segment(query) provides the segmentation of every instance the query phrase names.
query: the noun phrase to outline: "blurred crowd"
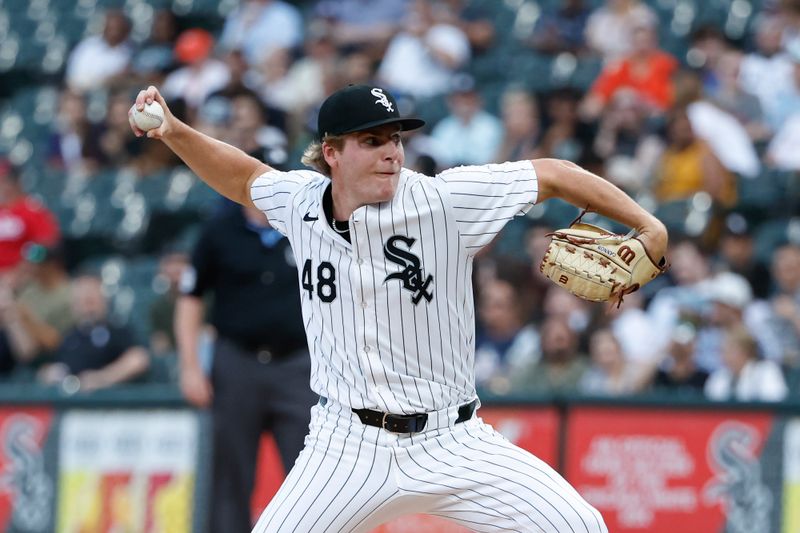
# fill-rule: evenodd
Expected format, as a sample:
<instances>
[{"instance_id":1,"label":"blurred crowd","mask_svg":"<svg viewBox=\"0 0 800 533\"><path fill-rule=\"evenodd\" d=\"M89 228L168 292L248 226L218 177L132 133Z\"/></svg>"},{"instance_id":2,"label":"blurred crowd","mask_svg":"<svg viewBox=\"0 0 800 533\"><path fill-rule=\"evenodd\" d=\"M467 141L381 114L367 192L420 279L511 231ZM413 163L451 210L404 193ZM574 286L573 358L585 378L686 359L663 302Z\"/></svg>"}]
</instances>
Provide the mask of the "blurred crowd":
<instances>
[{"instance_id":1,"label":"blurred crowd","mask_svg":"<svg viewBox=\"0 0 800 533\"><path fill-rule=\"evenodd\" d=\"M181 164L162 143L138 140L130 133L127 112L138 89L158 85L174 113L189 124L278 168L295 168L315 129L318 106L331 91L349 83L375 83L392 90L404 112L424 116L429 126L405 138L406 166L431 175L452 166L546 157L569 159L612 181L665 219L671 233L668 272L616 308L583 302L551 284L537 270L551 231L576 215L567 209L536 209L516 220L476 259L476 373L479 389L494 395L582 394L620 396L652 392L704 395L711 400L779 401L795 393L800 382L800 177L800 0L763 0L756 6L747 26L735 36L726 22L694 25L676 43L664 43L663 15L652 2L636 0L568 0L549 2L457 0L242 0L220 20L184 17L169 9L150 9L150 31L134 40L131 9L102 11L102 32L84 37L70 50L60 81L57 114L36 161L16 161L9 155L0 167L0 364L5 375L62 387L65 391L92 390L128 381L175 381L174 305L191 252L191 242L150 252L160 260L151 286L156 296L148 312L139 315L145 334L108 318L109 283L98 270L67 263L56 210L23 185L21 173L56 170L69 182L102 179L107 169L127 169L142 181ZM591 73L584 81L552 82L552 70L566 64ZM511 42L519 57L485 70ZM498 26L497 9L507 10L514 27ZM779 194L756 203L774 188Z\"/></svg>"}]
</instances>

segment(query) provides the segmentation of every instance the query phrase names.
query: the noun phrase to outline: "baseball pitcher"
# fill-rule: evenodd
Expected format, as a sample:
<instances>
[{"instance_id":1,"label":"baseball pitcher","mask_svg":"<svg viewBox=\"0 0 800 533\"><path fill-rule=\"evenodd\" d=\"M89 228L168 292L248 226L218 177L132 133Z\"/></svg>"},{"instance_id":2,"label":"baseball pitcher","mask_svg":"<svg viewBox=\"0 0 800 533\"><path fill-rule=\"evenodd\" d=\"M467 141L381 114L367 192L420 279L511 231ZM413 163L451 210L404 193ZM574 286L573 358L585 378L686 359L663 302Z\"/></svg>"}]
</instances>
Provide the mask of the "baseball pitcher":
<instances>
[{"instance_id":1,"label":"baseball pitcher","mask_svg":"<svg viewBox=\"0 0 800 533\"><path fill-rule=\"evenodd\" d=\"M277 171L234 148L198 132L173 117L155 86L139 92L134 105L138 110L154 100L165 109L163 124L146 132L132 124L134 134L162 140L205 182L227 197L265 212L272 226L289 238L298 267L303 314L312 361L311 388L319 395L304 448L285 481L256 524L254 532L364 532L404 514L425 513L443 517L475 531L492 531L597 533L607 531L602 518L552 467L503 438L475 414L480 404L474 386L474 309L471 284L472 258L515 216L523 214L535 204L554 196L601 213L633 228L641 248L630 246L637 253L660 259L667 247L667 232L662 224L616 187L570 162L548 159L454 168L431 177L405 169L401 132L422 127L423 120L400 117L394 97L378 86L348 86L327 97L319 112L317 139L308 148L302 161L314 170ZM607 298L632 290L628 285L610 288Z\"/></svg>"}]
</instances>

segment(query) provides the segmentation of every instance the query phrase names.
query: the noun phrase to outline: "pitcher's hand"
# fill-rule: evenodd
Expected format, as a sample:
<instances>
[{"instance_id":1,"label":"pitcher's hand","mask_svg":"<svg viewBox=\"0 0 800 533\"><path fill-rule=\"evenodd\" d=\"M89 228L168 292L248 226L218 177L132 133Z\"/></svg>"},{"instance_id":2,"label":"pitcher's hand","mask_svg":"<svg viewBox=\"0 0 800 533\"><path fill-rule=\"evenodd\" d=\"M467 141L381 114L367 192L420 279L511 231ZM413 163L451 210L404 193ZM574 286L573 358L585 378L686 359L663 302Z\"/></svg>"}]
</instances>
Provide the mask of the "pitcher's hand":
<instances>
[{"instance_id":1,"label":"pitcher's hand","mask_svg":"<svg viewBox=\"0 0 800 533\"><path fill-rule=\"evenodd\" d=\"M148 138L160 139L169 133L176 119L169 109L165 101L158 90L155 86L149 86L148 88L139 92L133 105L137 110L142 111L146 103L158 102L164 110L164 120L160 127L145 131L138 128L134 122L132 114L132 109L128 111L129 123L134 134L138 137L146 135Z\"/></svg>"}]
</instances>

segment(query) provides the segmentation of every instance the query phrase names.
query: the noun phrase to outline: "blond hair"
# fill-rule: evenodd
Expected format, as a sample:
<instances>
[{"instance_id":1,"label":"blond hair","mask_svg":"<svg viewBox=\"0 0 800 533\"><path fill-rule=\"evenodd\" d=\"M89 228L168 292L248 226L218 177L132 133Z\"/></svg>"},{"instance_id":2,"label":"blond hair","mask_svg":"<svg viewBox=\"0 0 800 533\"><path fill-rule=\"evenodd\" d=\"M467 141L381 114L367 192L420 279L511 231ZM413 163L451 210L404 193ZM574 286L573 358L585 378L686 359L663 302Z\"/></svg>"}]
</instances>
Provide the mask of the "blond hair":
<instances>
[{"instance_id":1,"label":"blond hair","mask_svg":"<svg viewBox=\"0 0 800 533\"><path fill-rule=\"evenodd\" d=\"M337 136L331 135L326 137L321 141L314 141L308 145L303 154L301 160L303 164L316 170L326 176L331 177L331 167L325 159L323 151L323 144L326 143L332 146L335 150L340 151L344 145L344 136Z\"/></svg>"}]
</instances>

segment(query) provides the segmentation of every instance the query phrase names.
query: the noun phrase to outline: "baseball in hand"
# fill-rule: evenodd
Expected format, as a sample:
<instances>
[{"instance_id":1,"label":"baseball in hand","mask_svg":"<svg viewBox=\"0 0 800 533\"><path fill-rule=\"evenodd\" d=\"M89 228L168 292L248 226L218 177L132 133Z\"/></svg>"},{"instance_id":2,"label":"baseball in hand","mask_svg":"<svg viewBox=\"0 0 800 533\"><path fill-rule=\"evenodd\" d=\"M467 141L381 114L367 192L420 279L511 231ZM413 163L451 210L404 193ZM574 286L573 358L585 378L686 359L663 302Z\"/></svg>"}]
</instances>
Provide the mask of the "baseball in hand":
<instances>
[{"instance_id":1,"label":"baseball in hand","mask_svg":"<svg viewBox=\"0 0 800 533\"><path fill-rule=\"evenodd\" d=\"M164 120L164 111L162 107L158 102L154 101L154 102L145 104L143 109L139 111L134 104L132 111L132 117L135 125L142 131L147 131L160 127Z\"/></svg>"}]
</instances>

